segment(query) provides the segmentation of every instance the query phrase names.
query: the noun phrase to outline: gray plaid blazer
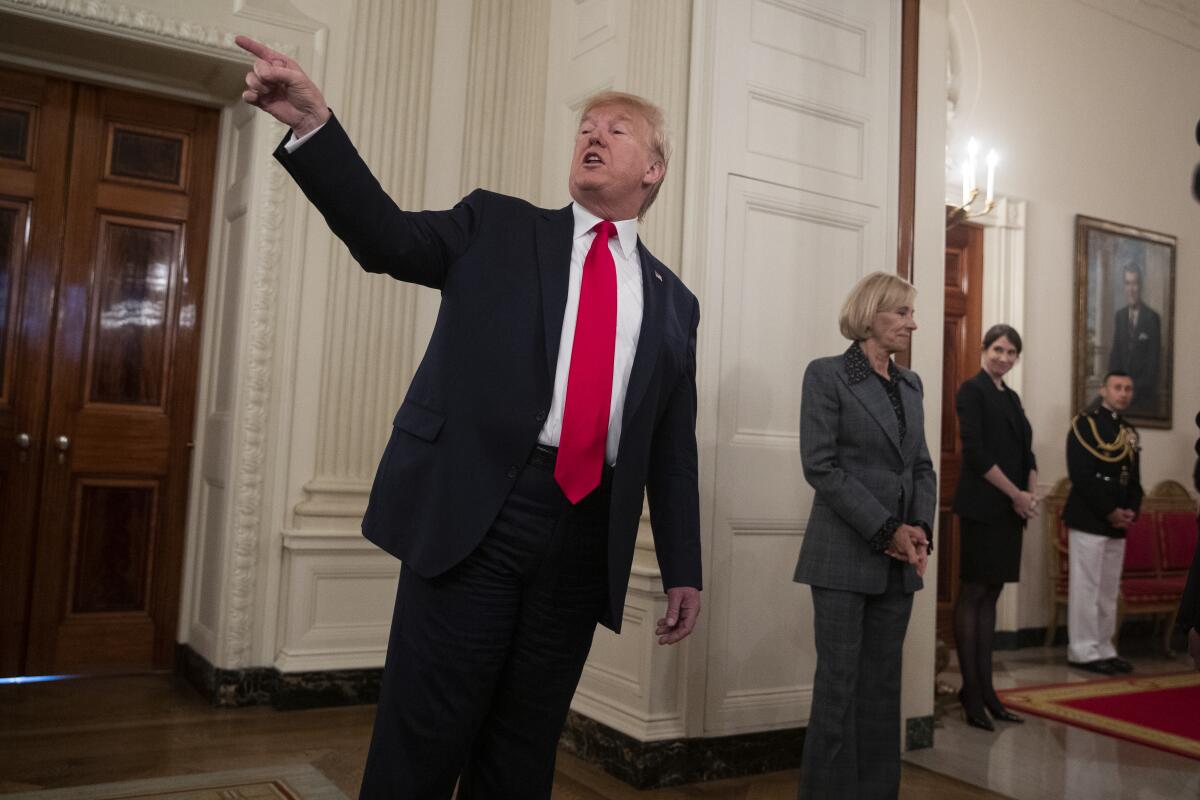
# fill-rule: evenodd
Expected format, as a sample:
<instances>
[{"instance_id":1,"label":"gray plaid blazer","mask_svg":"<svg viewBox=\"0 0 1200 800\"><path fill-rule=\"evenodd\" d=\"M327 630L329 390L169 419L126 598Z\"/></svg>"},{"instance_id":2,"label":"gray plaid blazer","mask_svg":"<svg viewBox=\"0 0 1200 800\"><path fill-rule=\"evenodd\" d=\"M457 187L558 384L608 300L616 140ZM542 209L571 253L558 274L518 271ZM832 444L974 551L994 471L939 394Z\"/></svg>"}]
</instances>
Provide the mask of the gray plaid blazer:
<instances>
[{"instance_id":1,"label":"gray plaid blazer","mask_svg":"<svg viewBox=\"0 0 1200 800\"><path fill-rule=\"evenodd\" d=\"M800 448L804 476L816 492L793 580L813 586L872 594L885 591L891 557L871 550L870 542L892 515L909 524L924 523L931 528L937 507L936 476L925 440L922 384L916 373L899 366L901 394L908 429L902 445L896 416L882 383L873 376L854 383L845 366L844 355L812 360L804 374L800 420ZM905 565L905 591L916 591L924 586L911 565ZM905 500L904 509L898 508L901 495Z\"/></svg>"}]
</instances>

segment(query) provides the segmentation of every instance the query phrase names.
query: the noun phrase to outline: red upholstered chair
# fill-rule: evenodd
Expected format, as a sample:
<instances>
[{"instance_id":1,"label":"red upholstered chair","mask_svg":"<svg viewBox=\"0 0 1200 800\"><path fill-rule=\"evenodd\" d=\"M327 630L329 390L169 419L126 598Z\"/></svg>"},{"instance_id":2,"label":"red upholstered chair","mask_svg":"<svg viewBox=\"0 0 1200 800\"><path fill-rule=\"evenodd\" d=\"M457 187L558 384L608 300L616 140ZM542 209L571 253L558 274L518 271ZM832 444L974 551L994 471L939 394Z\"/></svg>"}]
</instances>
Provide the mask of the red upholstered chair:
<instances>
[{"instance_id":1,"label":"red upholstered chair","mask_svg":"<svg viewBox=\"0 0 1200 800\"><path fill-rule=\"evenodd\" d=\"M1049 588L1047 595L1048 622L1044 644L1047 648L1052 645L1057 631L1060 607L1065 613L1068 603L1069 569L1068 546L1068 529L1061 519L1061 513L1070 489L1070 481L1064 478L1058 482L1050 494L1044 498L1041 515L1046 533Z\"/></svg>"},{"instance_id":2,"label":"red upholstered chair","mask_svg":"<svg viewBox=\"0 0 1200 800\"><path fill-rule=\"evenodd\" d=\"M1177 511L1160 513L1158 531L1160 539L1160 551L1163 555L1163 569L1169 571L1181 571L1185 573L1190 569L1200 536L1197 527L1197 518L1190 512Z\"/></svg>"},{"instance_id":3,"label":"red upholstered chair","mask_svg":"<svg viewBox=\"0 0 1200 800\"><path fill-rule=\"evenodd\" d=\"M1163 481L1144 499L1140 516L1127 532L1125 555L1119 594L1117 630L1126 614L1148 614L1154 616L1156 625L1166 622L1163 638L1164 650L1170 656L1170 640L1178 605L1198 540L1195 502L1185 488L1175 481ZM1044 500L1043 523L1046 534L1050 590L1048 594L1048 622L1045 645L1052 645L1059 619L1059 608L1067 607L1069 578L1068 532L1060 517L1070 489L1070 481L1064 478Z\"/></svg>"},{"instance_id":4,"label":"red upholstered chair","mask_svg":"<svg viewBox=\"0 0 1200 800\"><path fill-rule=\"evenodd\" d=\"M1192 555L1195 551L1197 536L1194 501L1183 486L1173 481L1163 481L1144 500L1140 516L1127 532L1125 560L1120 587L1118 619L1118 637L1122 618L1128 614L1147 614L1153 616L1157 634L1159 625L1165 623L1163 634L1163 651L1170 656L1170 640Z\"/></svg>"}]
</instances>

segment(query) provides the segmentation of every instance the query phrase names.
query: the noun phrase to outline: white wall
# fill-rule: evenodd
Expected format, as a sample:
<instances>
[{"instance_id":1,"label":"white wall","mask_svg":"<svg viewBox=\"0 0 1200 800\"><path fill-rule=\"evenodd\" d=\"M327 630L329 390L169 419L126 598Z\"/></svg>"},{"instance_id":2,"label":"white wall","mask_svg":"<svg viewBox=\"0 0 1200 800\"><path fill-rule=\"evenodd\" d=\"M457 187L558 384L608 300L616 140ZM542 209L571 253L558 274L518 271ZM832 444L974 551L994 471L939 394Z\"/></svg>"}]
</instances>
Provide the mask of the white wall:
<instances>
[{"instance_id":1,"label":"white wall","mask_svg":"<svg viewBox=\"0 0 1200 800\"><path fill-rule=\"evenodd\" d=\"M1071 364L1074 304L1074 217L1083 214L1177 236L1173 430L1143 430L1143 485L1148 489L1167 477L1189 484L1196 431L1192 421L1200 405L1200 361L1188 345L1200 334L1200 317L1193 312L1200 292L1200 206L1189 197L1190 175L1200 156L1193 136L1200 111L1200 8L1194 5L1098 0L950 0L950 25L962 34L963 88L947 142L954 153L971 134L1002 150L997 192L1027 201L1023 398L1033 429L1041 482L1048 487L1066 474L1064 440L1071 414ZM1023 558L1018 621L1020 628L1045 625L1046 576L1041 526L1028 533Z\"/></svg>"}]
</instances>

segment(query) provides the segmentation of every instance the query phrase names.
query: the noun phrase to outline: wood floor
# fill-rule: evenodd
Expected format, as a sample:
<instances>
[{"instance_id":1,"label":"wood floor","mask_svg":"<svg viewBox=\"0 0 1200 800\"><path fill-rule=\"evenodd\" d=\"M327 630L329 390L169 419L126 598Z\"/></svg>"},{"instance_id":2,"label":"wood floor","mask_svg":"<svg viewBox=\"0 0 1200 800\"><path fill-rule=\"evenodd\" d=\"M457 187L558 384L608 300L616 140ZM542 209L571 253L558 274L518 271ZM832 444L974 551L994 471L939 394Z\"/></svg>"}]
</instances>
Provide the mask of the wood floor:
<instances>
[{"instance_id":1,"label":"wood floor","mask_svg":"<svg viewBox=\"0 0 1200 800\"><path fill-rule=\"evenodd\" d=\"M178 679L165 675L91 678L38 684L0 686L0 793L285 764L312 763L351 797L356 797L374 714L372 706L280 712L265 708L215 709ZM554 795L557 800L682 800L686 798L757 800L793 799L797 777L794 771L652 791L637 792L594 766L560 752ZM906 763L900 798L949 800L1002 797Z\"/></svg>"}]
</instances>

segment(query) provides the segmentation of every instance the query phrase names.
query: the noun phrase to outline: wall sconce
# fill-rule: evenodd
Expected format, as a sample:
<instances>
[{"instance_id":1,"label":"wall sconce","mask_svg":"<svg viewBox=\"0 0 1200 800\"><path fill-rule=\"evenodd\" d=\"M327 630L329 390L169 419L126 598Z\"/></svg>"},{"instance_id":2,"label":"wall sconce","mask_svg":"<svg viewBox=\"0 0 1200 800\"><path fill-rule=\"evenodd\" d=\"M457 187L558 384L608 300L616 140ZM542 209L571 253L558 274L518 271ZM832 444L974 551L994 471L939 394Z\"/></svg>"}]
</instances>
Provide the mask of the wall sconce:
<instances>
[{"instance_id":1,"label":"wall sconce","mask_svg":"<svg viewBox=\"0 0 1200 800\"><path fill-rule=\"evenodd\" d=\"M986 158L986 188L984 206L980 211L972 209L979 195L979 189L976 183L977 162L980 147L975 137L970 137L967 146L967 157L962 166L962 204L946 212L946 229L951 228L969 219L983 216L991 212L995 206L994 197L995 172L999 157L995 149L991 149Z\"/></svg>"}]
</instances>

